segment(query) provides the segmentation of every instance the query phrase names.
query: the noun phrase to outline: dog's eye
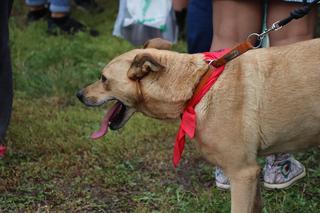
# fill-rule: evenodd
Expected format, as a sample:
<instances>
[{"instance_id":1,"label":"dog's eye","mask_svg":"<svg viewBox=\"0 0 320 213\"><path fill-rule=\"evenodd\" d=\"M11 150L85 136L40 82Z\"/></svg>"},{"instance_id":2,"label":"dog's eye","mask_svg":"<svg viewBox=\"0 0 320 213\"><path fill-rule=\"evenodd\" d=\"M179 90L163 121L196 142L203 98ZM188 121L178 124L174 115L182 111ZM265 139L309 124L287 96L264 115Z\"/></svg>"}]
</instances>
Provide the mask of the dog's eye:
<instances>
[{"instance_id":1,"label":"dog's eye","mask_svg":"<svg viewBox=\"0 0 320 213\"><path fill-rule=\"evenodd\" d=\"M101 81L104 82L108 79L103 75L101 75Z\"/></svg>"}]
</instances>

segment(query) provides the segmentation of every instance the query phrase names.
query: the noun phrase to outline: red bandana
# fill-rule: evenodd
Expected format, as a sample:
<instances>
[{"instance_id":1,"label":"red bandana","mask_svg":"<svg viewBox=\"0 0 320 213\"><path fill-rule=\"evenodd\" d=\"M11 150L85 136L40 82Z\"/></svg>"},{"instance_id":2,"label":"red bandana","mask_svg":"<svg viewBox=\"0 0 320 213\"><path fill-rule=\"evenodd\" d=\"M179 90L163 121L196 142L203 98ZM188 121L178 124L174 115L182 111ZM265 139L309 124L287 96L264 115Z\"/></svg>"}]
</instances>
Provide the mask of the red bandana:
<instances>
[{"instance_id":1,"label":"red bandana","mask_svg":"<svg viewBox=\"0 0 320 213\"><path fill-rule=\"evenodd\" d=\"M184 149L185 141L185 137L186 133L192 140L195 135L196 123L196 119L195 106L199 103L202 98L212 86L216 81L220 75L224 70L224 65L217 68L212 73L210 77L200 89L200 90L196 95L191 98L187 104L182 116L181 122L178 133L176 137L174 148L173 163L175 168L177 166L181 158L182 153ZM209 61L209 62L213 60L217 59L221 57L230 51L230 49L226 49L216 52L207 52L203 53L204 55L204 60Z\"/></svg>"}]
</instances>

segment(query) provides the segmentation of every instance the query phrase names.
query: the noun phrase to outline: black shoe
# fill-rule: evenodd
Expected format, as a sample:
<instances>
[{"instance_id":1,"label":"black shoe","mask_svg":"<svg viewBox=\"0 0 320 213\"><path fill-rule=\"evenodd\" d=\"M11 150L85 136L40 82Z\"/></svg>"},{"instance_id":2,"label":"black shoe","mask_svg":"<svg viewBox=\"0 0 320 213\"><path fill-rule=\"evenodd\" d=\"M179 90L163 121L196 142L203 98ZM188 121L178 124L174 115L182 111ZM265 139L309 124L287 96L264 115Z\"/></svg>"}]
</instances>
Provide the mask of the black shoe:
<instances>
[{"instance_id":1,"label":"black shoe","mask_svg":"<svg viewBox=\"0 0 320 213\"><path fill-rule=\"evenodd\" d=\"M27 15L27 22L28 24L39 20L43 18L48 18L49 12L47 8L42 8L44 9L33 11L29 11Z\"/></svg>"},{"instance_id":2,"label":"black shoe","mask_svg":"<svg viewBox=\"0 0 320 213\"><path fill-rule=\"evenodd\" d=\"M48 19L48 33L52 35L57 35L61 32L63 32L72 35L79 32L89 32L90 35L95 37L99 35L99 32L93 29L90 29L81 23L67 15L67 16L59 18L52 18L52 17Z\"/></svg>"},{"instance_id":3,"label":"black shoe","mask_svg":"<svg viewBox=\"0 0 320 213\"><path fill-rule=\"evenodd\" d=\"M75 0L75 3L78 8L89 12L92 13L99 13L103 12L104 9L95 2L95 0Z\"/></svg>"}]
</instances>

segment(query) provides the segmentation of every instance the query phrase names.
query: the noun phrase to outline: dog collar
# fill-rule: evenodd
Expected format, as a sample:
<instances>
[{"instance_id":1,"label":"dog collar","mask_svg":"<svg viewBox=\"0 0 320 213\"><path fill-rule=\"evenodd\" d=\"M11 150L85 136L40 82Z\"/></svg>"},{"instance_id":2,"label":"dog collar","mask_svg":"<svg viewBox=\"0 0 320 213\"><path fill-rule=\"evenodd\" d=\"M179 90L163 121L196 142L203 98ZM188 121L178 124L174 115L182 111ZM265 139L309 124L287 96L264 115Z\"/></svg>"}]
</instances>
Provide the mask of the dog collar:
<instances>
[{"instance_id":1,"label":"dog collar","mask_svg":"<svg viewBox=\"0 0 320 213\"><path fill-rule=\"evenodd\" d=\"M177 166L181 158L182 153L184 149L185 141L185 135L188 135L192 140L195 135L196 123L196 119L195 106L199 103L202 98L208 91L213 85L224 70L225 63L218 67L211 69L203 76L198 84L192 97L188 102L183 112L179 129L178 134L177 134L174 147L173 162L174 167ZM203 53L205 62L206 60L210 66L213 62L218 60L222 58L226 55L226 53L230 52L230 49L225 49L220 51L214 52L207 52Z\"/></svg>"}]
</instances>

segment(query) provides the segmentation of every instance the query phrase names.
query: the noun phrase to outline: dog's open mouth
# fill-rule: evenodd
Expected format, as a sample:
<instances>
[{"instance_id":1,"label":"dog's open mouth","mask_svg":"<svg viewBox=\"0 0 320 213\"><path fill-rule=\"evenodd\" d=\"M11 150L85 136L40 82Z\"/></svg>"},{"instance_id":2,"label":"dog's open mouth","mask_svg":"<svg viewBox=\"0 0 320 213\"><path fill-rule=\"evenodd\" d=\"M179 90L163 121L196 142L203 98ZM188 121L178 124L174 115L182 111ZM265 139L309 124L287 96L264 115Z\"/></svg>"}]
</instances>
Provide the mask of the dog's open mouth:
<instances>
[{"instance_id":1,"label":"dog's open mouth","mask_svg":"<svg viewBox=\"0 0 320 213\"><path fill-rule=\"evenodd\" d=\"M109 129L115 130L121 128L121 127L124 122L126 115L127 108L122 102L117 100L115 104L108 110L107 111L101 123L100 129L92 134L91 137L93 139L98 139L104 136L108 131L109 126L111 128ZM127 117L126 120L128 119Z\"/></svg>"}]
</instances>

